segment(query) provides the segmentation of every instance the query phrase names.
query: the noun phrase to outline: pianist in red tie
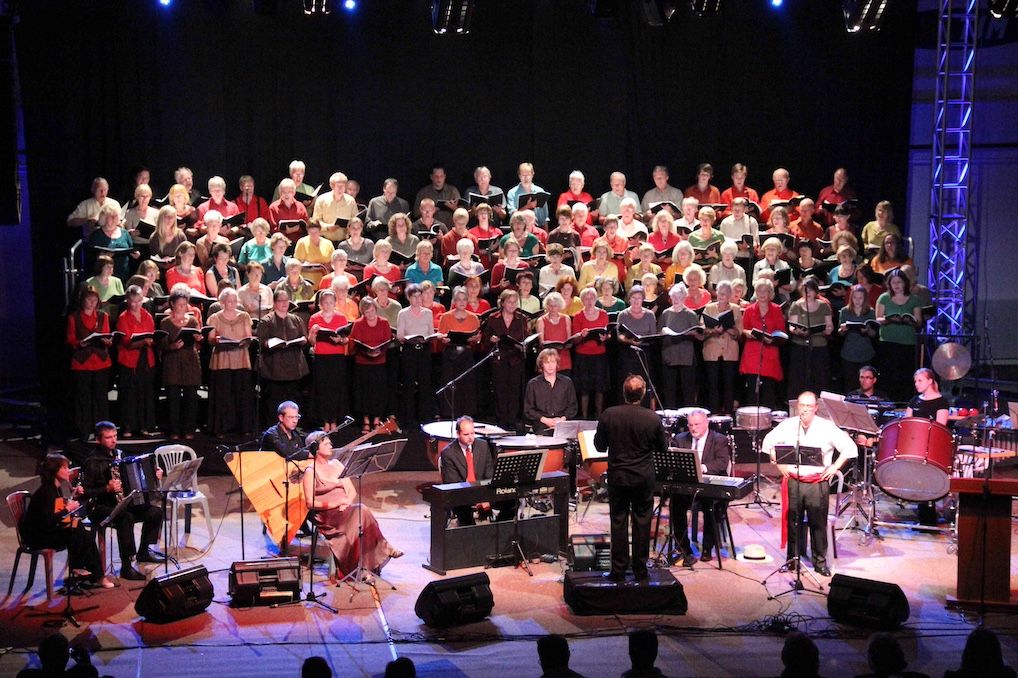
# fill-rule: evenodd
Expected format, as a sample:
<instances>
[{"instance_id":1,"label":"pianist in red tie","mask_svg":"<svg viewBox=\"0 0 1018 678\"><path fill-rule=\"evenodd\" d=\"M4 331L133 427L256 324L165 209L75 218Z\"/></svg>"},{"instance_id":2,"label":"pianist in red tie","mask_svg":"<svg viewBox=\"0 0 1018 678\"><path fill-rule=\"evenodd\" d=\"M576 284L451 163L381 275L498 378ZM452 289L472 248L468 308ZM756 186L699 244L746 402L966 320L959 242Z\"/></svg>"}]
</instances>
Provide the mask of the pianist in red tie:
<instances>
[{"instance_id":1,"label":"pianist in red tie","mask_svg":"<svg viewBox=\"0 0 1018 678\"><path fill-rule=\"evenodd\" d=\"M695 449L699 452L702 473L716 475L728 475L731 452L729 439L724 435L710 429L707 410L695 409L687 415L688 431L675 437L673 444L676 448ZM691 508L693 496L675 494L671 499L670 517L678 540L678 547L681 552L683 566L693 567L693 556L687 526L687 511ZM700 559L705 562L710 560L712 551L716 542L713 517L716 511L725 511L727 502L700 498L704 513L703 529L703 539Z\"/></svg>"},{"instance_id":2,"label":"pianist in red tie","mask_svg":"<svg viewBox=\"0 0 1018 678\"><path fill-rule=\"evenodd\" d=\"M440 452L440 468L443 483L475 482L492 479L494 470L493 458L488 443L482 439L476 439L473 419L467 415L456 419L456 439ZM498 511L497 520L512 520L517 505L517 501L505 501L493 505ZM473 506L460 506L453 509L460 526L474 525Z\"/></svg>"}]
</instances>

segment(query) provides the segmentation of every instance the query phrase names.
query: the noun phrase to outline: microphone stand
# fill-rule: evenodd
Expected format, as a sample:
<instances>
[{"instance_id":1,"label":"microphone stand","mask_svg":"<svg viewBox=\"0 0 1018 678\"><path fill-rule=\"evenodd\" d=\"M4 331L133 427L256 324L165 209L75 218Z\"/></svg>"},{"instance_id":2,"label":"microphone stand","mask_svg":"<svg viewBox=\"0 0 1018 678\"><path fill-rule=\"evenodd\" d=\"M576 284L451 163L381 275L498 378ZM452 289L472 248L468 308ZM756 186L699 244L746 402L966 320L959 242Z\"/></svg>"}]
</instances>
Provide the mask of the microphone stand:
<instances>
[{"instance_id":1,"label":"microphone stand","mask_svg":"<svg viewBox=\"0 0 1018 678\"><path fill-rule=\"evenodd\" d=\"M752 449L754 453L756 466L756 472L754 480L754 487L753 498L744 504L737 504L733 506L758 507L769 518L773 517L766 507L779 503L764 498L759 490L763 478L761 467L759 440L759 428L756 424L752 431ZM755 405L757 409L757 416L759 416L761 397L762 368L764 348L766 345L762 339L755 382ZM766 318L761 314L762 329L766 334L767 328ZM733 458L737 456L733 445Z\"/></svg>"},{"instance_id":2,"label":"microphone stand","mask_svg":"<svg viewBox=\"0 0 1018 678\"><path fill-rule=\"evenodd\" d=\"M244 505L246 496L244 492L243 475L243 454L240 454L242 446L256 442L260 443L258 452L262 452L262 437L235 445L231 448L221 444L217 449L223 449L228 454L238 453L238 488L227 493L228 494L239 493L240 497L240 524L242 560L246 560L245 519L245 509Z\"/></svg>"},{"instance_id":3,"label":"microphone stand","mask_svg":"<svg viewBox=\"0 0 1018 678\"><path fill-rule=\"evenodd\" d=\"M652 380L650 367L645 354L644 346L639 344L633 344L629 347L636 352L642 368L646 376L648 389L647 392L650 396L652 401L656 400L659 407L664 407L662 403L655 385Z\"/></svg>"},{"instance_id":4,"label":"microphone stand","mask_svg":"<svg viewBox=\"0 0 1018 678\"><path fill-rule=\"evenodd\" d=\"M453 422L456 422L455 407L455 401L456 389L460 381L473 372L479 367L499 353L500 348L497 343L494 348L479 360L470 366L460 374L452 379L445 385L436 391L436 397L442 395L448 390L446 398L449 405L450 417Z\"/></svg>"}]
</instances>

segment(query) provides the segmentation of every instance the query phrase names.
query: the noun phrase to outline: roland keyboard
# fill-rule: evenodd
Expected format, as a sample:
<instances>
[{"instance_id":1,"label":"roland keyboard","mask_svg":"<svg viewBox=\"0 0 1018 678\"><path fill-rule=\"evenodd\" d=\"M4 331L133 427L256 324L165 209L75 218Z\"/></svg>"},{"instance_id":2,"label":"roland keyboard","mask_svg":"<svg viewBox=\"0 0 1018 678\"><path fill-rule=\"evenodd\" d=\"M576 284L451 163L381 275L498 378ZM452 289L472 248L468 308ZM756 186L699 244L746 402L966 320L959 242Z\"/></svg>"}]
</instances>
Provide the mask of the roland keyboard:
<instances>
[{"instance_id":1,"label":"roland keyboard","mask_svg":"<svg viewBox=\"0 0 1018 678\"><path fill-rule=\"evenodd\" d=\"M717 500L736 501L745 497L753 490L753 478L744 478L719 475L703 474L703 483L689 483L674 481L656 481L656 493L663 495L671 494L690 495L695 495L700 498Z\"/></svg>"}]
</instances>

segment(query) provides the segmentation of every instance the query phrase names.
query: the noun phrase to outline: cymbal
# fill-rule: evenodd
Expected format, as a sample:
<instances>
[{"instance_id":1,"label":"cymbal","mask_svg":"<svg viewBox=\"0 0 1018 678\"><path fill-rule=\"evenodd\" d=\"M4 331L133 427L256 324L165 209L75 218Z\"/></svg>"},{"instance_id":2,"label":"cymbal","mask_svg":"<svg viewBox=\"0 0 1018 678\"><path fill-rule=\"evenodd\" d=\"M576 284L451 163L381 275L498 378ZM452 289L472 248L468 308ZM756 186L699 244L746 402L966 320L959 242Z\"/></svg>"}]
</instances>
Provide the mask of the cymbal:
<instances>
[{"instance_id":1,"label":"cymbal","mask_svg":"<svg viewBox=\"0 0 1018 678\"><path fill-rule=\"evenodd\" d=\"M949 380L957 380L965 376L971 367L971 354L965 347L958 343L950 342L943 344L937 348L933 355L932 362L933 368L940 377Z\"/></svg>"}]
</instances>

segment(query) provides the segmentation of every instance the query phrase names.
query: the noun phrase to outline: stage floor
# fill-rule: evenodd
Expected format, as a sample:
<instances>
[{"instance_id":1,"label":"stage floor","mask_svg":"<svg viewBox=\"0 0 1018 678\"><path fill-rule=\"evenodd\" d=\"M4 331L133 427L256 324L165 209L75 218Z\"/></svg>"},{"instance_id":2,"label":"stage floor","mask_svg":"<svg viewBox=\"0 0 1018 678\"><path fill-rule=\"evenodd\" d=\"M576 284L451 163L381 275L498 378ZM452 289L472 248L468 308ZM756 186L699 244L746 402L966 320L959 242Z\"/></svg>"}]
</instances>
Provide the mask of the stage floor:
<instances>
[{"instance_id":1,"label":"stage floor","mask_svg":"<svg viewBox=\"0 0 1018 678\"><path fill-rule=\"evenodd\" d=\"M661 637L658 666L669 676L772 676L780 674L781 627L786 624L812 634L821 649L821 675L849 676L865 672L866 629L838 625L829 618L823 592L770 597L789 590L793 575L778 574L761 584L783 561L776 505L770 518L755 506L730 511L738 550L751 543L762 545L774 562L750 563L725 556L723 571L715 564L697 563L695 569L672 568L690 604L686 616L574 616L564 603L562 582L566 561L533 564L533 578L520 568L488 569L495 606L484 622L439 631L426 627L413 610L423 586L441 577L421 567L429 558L429 508L416 487L437 480L437 473L399 472L365 477L363 495L389 541L407 555L386 565L383 575L396 589L379 584L378 589L328 586L325 567L315 568L315 588L340 614L305 604L279 608L232 609L226 604L230 564L242 559L240 507L231 476L201 477L201 489L210 497L216 538L210 548L205 522L198 513L180 565L204 564L215 588L215 600L204 614L162 626L140 620L133 607L142 583L121 582L118 588L74 599L76 608L99 605L99 609L81 614L82 628L64 627L63 633L92 647L100 672L118 676L296 676L305 657L326 656L337 675L381 675L386 662L399 655L412 658L422 676L475 676L539 675L535 639L555 632L570 636L573 669L587 676L613 676L628 668L625 632L638 627L656 628ZM938 676L956 666L974 618L944 609L945 598L955 590L956 562L947 537L903 529L883 529L884 540L861 546L858 532L845 532L838 541L838 560L830 560L833 572L900 585L912 608L907 624L897 633L912 669ZM30 653L49 630L27 614L39 610L61 611L62 597L47 606L41 566L29 596L18 595L27 580L28 560L22 557L13 592L0 609L3 634L0 675L12 675L35 659ZM38 486L34 471L39 452L26 444L0 444L0 485L5 493ZM251 560L278 555L253 512L245 512L244 558ZM607 505L595 502L583 517L584 503L570 517L570 534L607 533ZM1018 664L1018 624L1013 616L993 613L985 622L1000 633L1006 660ZM0 581L8 582L17 542L8 511L2 513ZM910 515L888 501L881 501L880 513ZM482 570L475 568L450 572L452 577ZM818 579L825 593L831 579ZM58 579L65 559L57 556Z\"/></svg>"}]
</instances>

